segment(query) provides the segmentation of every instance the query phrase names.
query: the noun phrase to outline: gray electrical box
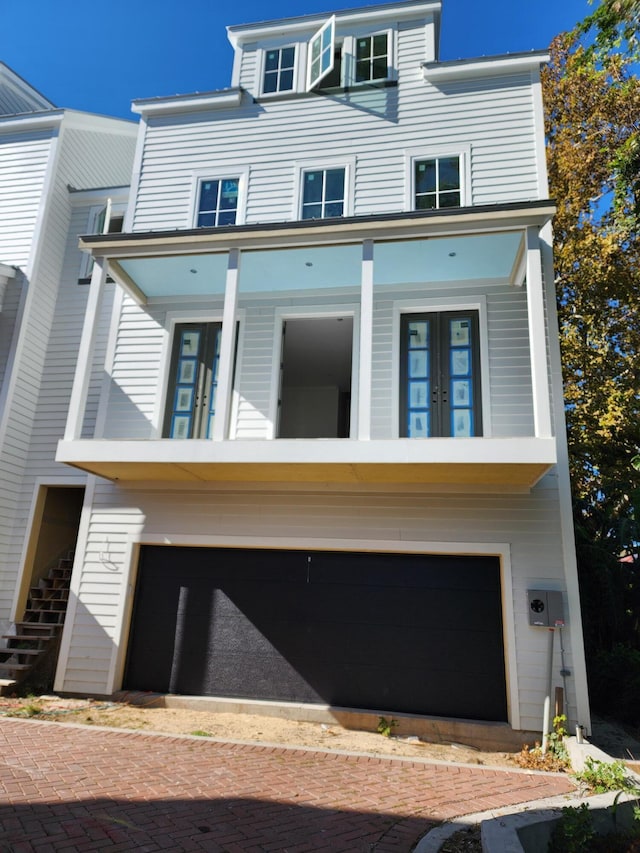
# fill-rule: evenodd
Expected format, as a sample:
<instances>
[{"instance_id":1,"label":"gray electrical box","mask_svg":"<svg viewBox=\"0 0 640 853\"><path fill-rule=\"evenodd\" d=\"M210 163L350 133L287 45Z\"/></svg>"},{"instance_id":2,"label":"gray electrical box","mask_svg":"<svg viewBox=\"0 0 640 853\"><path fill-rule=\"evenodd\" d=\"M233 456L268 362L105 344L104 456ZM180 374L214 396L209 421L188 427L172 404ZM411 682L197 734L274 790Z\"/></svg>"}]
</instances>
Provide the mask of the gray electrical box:
<instances>
[{"instance_id":1,"label":"gray electrical box","mask_svg":"<svg viewBox=\"0 0 640 853\"><path fill-rule=\"evenodd\" d=\"M553 590L532 589L527 591L529 624L533 626L547 627L552 628L565 626L565 622L562 595L561 591Z\"/></svg>"}]
</instances>

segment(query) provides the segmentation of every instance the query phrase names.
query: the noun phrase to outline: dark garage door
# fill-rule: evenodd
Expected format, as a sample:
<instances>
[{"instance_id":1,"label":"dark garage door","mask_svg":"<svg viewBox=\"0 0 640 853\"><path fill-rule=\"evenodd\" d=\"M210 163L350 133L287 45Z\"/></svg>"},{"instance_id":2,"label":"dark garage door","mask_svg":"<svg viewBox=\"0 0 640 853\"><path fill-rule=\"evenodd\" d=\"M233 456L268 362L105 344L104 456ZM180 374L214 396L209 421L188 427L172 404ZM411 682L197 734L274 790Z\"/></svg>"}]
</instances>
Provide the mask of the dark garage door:
<instances>
[{"instance_id":1,"label":"dark garage door","mask_svg":"<svg viewBox=\"0 0 640 853\"><path fill-rule=\"evenodd\" d=\"M141 553L125 680L125 688L175 693L323 703L338 706L499 721L506 720L506 703L499 564L497 557L478 557L163 547L144 546Z\"/></svg>"}]
</instances>

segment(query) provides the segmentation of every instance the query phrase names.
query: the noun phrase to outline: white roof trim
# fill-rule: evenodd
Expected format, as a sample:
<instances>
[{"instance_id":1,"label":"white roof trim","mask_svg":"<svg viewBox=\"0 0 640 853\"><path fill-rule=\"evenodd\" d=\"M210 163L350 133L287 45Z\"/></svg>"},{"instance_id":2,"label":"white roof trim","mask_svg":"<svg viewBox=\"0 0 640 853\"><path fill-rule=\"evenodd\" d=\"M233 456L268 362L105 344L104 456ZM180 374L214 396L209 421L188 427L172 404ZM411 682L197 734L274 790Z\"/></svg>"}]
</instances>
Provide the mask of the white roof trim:
<instances>
[{"instance_id":1,"label":"white roof trim","mask_svg":"<svg viewBox=\"0 0 640 853\"><path fill-rule=\"evenodd\" d=\"M7 264L0 263L0 278L6 279L15 277L16 270L14 267L6 265Z\"/></svg>"},{"instance_id":2,"label":"white roof trim","mask_svg":"<svg viewBox=\"0 0 640 853\"><path fill-rule=\"evenodd\" d=\"M427 2L415 2L398 2L334 12L337 26L351 26L372 23L378 21L395 21L416 19L441 11L441 0L431 0ZM308 31L316 29L330 17L332 13L314 14L248 24L227 26L228 39L234 48L244 43L267 38L272 35L291 34L302 31Z\"/></svg>"},{"instance_id":3,"label":"white roof trim","mask_svg":"<svg viewBox=\"0 0 640 853\"><path fill-rule=\"evenodd\" d=\"M549 61L550 57L547 52L532 52L527 54L520 54L483 57L474 59L440 63L436 62L427 62L422 64L424 79L432 82L436 82L498 75L539 69L540 65Z\"/></svg>"},{"instance_id":4,"label":"white roof trim","mask_svg":"<svg viewBox=\"0 0 640 853\"><path fill-rule=\"evenodd\" d=\"M64 110L57 110L44 113L30 114L26 114L19 116L0 117L0 132L34 130L44 128L54 128L61 124L64 117Z\"/></svg>"},{"instance_id":5,"label":"white roof trim","mask_svg":"<svg viewBox=\"0 0 640 853\"><path fill-rule=\"evenodd\" d=\"M133 100L132 105L132 112L146 116L150 116L190 111L199 111L217 109L231 108L240 106L242 94L242 89L226 89L218 91L199 94L199 93L147 100Z\"/></svg>"}]
</instances>

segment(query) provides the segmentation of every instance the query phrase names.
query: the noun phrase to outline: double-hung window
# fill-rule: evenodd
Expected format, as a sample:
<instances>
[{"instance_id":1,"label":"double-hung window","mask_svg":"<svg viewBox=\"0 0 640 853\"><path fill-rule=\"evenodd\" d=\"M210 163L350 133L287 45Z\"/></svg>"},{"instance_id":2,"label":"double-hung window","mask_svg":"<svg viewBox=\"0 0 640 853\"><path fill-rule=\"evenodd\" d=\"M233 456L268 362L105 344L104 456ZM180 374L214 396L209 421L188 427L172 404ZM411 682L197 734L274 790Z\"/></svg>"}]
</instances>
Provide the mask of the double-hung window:
<instances>
[{"instance_id":1,"label":"double-hung window","mask_svg":"<svg viewBox=\"0 0 640 853\"><path fill-rule=\"evenodd\" d=\"M263 94L292 91L294 87L295 55L295 46L264 51L264 71L262 85Z\"/></svg>"},{"instance_id":2,"label":"double-hung window","mask_svg":"<svg viewBox=\"0 0 640 853\"><path fill-rule=\"evenodd\" d=\"M414 206L416 210L461 207L462 190L460 160L460 156L444 156L425 159L414 159Z\"/></svg>"},{"instance_id":3,"label":"double-hung window","mask_svg":"<svg viewBox=\"0 0 640 853\"><path fill-rule=\"evenodd\" d=\"M345 168L328 168L322 169L307 170L302 173L302 194L301 219L314 219L343 216L345 209Z\"/></svg>"},{"instance_id":4,"label":"double-hung window","mask_svg":"<svg viewBox=\"0 0 640 853\"><path fill-rule=\"evenodd\" d=\"M388 44L389 38L387 33L384 33L355 38L355 82L359 83L384 79L388 78L389 52Z\"/></svg>"},{"instance_id":5,"label":"double-hung window","mask_svg":"<svg viewBox=\"0 0 640 853\"><path fill-rule=\"evenodd\" d=\"M196 223L197 227L210 227L236 224L238 213L238 204L240 181L239 176L207 180L203 179L199 183L197 212Z\"/></svg>"},{"instance_id":6,"label":"double-hung window","mask_svg":"<svg viewBox=\"0 0 640 853\"><path fill-rule=\"evenodd\" d=\"M215 414L221 334L221 322L180 324L176 326L170 365L170 375L164 424L163 435L168 438L185 439L199 438L204 439L212 438Z\"/></svg>"},{"instance_id":7,"label":"double-hung window","mask_svg":"<svg viewBox=\"0 0 640 853\"><path fill-rule=\"evenodd\" d=\"M400 435L411 438L446 437L469 437L482 435L479 330L478 311L471 310L401 315Z\"/></svg>"}]
</instances>

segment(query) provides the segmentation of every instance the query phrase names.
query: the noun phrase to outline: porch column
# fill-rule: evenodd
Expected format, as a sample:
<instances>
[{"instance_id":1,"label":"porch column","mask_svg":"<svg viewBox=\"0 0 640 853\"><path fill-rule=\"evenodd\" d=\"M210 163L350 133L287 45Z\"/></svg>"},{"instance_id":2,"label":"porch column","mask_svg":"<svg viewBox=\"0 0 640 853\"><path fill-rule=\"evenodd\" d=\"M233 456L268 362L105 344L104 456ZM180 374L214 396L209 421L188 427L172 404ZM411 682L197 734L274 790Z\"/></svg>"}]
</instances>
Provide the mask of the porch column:
<instances>
[{"instance_id":1,"label":"porch column","mask_svg":"<svg viewBox=\"0 0 640 853\"><path fill-rule=\"evenodd\" d=\"M535 438L552 437L550 405L550 389L546 347L544 302L540 244L538 231L536 227L531 226L526 229L526 280L531 369L532 383Z\"/></svg>"},{"instance_id":2,"label":"porch column","mask_svg":"<svg viewBox=\"0 0 640 853\"><path fill-rule=\"evenodd\" d=\"M238 281L240 261L240 253L238 249L229 250L226 278L219 365L215 415L213 430L213 441L220 441L228 438L228 429L230 414L236 332L236 318L238 294Z\"/></svg>"},{"instance_id":3,"label":"porch column","mask_svg":"<svg viewBox=\"0 0 640 853\"><path fill-rule=\"evenodd\" d=\"M81 438L92 368L98 322L98 316L104 290L107 274L107 262L105 258L95 257L82 333L77 358L77 365L72 388L64 437L65 441L77 440Z\"/></svg>"},{"instance_id":4,"label":"porch column","mask_svg":"<svg viewBox=\"0 0 640 853\"><path fill-rule=\"evenodd\" d=\"M364 240L362 250L361 297L360 314L359 359L358 432L358 440L369 440L371 436L371 400L372 378L372 346L373 324L373 240Z\"/></svg>"}]
</instances>

